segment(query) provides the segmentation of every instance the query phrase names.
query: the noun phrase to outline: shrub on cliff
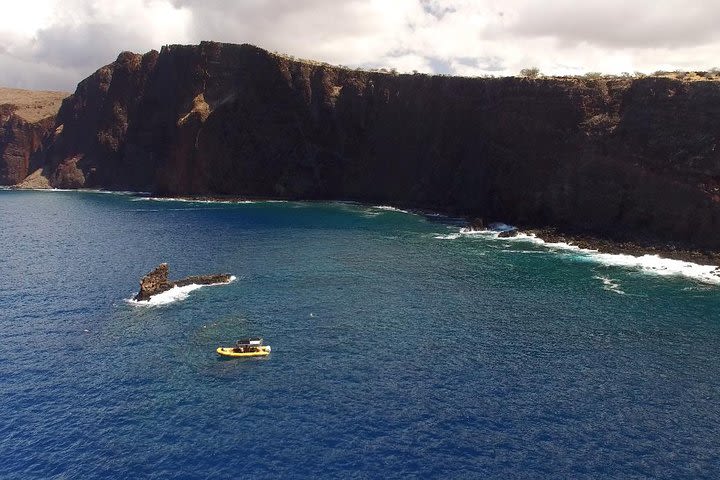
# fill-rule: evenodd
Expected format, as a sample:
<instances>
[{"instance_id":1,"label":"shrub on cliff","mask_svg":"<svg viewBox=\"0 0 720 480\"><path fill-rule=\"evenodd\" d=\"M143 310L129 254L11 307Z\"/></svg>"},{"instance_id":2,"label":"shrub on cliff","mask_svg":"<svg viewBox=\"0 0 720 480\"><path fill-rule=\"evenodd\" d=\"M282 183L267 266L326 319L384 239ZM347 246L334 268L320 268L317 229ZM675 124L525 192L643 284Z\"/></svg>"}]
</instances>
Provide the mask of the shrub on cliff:
<instances>
[{"instance_id":1,"label":"shrub on cliff","mask_svg":"<svg viewBox=\"0 0 720 480\"><path fill-rule=\"evenodd\" d=\"M539 68L535 67L530 67L532 68L525 68L520 71L520 76L528 78L536 78L540 76L540 72Z\"/></svg>"}]
</instances>

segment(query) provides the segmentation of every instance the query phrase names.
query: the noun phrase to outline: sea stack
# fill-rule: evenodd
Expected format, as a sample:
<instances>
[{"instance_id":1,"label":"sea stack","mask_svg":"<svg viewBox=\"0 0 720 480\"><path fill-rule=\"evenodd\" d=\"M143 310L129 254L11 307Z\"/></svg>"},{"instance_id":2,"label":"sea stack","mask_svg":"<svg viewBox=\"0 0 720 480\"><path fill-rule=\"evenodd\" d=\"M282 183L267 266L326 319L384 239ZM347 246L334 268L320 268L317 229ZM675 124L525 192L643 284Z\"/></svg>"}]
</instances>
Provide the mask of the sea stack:
<instances>
[{"instance_id":1,"label":"sea stack","mask_svg":"<svg viewBox=\"0 0 720 480\"><path fill-rule=\"evenodd\" d=\"M175 281L168 280L169 266L167 263L162 263L153 270L141 278L140 283L140 289L138 293L134 298L137 301L147 301L153 296L162 293L175 287L180 287L193 284L200 285L206 285L228 283L231 281L231 274L215 274L191 276Z\"/></svg>"}]
</instances>

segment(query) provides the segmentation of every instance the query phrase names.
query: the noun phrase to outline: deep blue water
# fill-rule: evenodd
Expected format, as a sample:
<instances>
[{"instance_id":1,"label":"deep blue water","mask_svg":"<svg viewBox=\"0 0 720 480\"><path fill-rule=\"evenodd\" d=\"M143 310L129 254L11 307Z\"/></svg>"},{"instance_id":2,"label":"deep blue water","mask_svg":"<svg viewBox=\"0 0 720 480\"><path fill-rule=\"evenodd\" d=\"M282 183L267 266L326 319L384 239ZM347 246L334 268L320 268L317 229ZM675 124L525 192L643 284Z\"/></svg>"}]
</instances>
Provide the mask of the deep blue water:
<instances>
[{"instance_id":1,"label":"deep blue water","mask_svg":"<svg viewBox=\"0 0 720 480\"><path fill-rule=\"evenodd\" d=\"M516 478L718 478L720 474L720 285L680 276L649 273L636 268L607 265L590 256L520 241L457 235L458 227L450 221L349 204L278 203L224 204L144 201L132 196L96 193L0 191L0 478L291 478L295 477L370 478L385 477ZM184 300L149 308L128 303L140 277L163 260L170 263L173 278L195 273L230 272L238 278L234 283L192 291ZM213 349L246 335L262 335L274 352L263 360L219 360Z\"/></svg>"}]
</instances>

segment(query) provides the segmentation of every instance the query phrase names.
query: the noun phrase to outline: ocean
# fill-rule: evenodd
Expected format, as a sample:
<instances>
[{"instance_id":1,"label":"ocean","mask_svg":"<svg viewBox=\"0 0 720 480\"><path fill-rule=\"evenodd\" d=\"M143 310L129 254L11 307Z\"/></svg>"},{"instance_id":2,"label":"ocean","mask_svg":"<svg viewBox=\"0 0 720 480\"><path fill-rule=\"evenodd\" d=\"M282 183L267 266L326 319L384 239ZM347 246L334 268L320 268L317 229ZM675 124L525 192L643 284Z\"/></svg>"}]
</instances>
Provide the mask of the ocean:
<instances>
[{"instance_id":1,"label":"ocean","mask_svg":"<svg viewBox=\"0 0 720 480\"><path fill-rule=\"evenodd\" d=\"M717 269L655 258L600 254L526 237L503 239L490 232L465 232L459 220L355 203L271 202L223 203L152 199L123 193L0 191L0 478L438 478L720 478L720 276ZM195 274L228 272L235 277L231 284L172 290L144 305L131 301L140 277L162 262L169 262L173 279ZM214 349L246 336L262 336L273 352L265 359L220 359Z\"/></svg>"}]
</instances>

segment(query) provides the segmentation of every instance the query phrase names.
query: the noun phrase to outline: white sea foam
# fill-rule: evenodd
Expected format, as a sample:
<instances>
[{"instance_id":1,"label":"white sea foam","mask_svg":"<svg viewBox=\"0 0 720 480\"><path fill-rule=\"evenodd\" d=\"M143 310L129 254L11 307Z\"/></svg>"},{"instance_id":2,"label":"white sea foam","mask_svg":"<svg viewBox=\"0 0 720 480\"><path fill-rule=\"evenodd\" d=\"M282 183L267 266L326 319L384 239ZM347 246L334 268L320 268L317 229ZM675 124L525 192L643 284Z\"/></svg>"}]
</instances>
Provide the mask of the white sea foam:
<instances>
[{"instance_id":1,"label":"white sea foam","mask_svg":"<svg viewBox=\"0 0 720 480\"><path fill-rule=\"evenodd\" d=\"M48 188L22 188L18 190L24 191L45 192L74 192L78 190L73 189Z\"/></svg>"},{"instance_id":2,"label":"white sea foam","mask_svg":"<svg viewBox=\"0 0 720 480\"><path fill-rule=\"evenodd\" d=\"M145 192L119 191L96 189L87 189L83 188L77 189L51 188L22 188L17 190L25 191L48 192L67 192L90 193L104 194L119 195L131 195L142 194Z\"/></svg>"},{"instance_id":3,"label":"white sea foam","mask_svg":"<svg viewBox=\"0 0 720 480\"><path fill-rule=\"evenodd\" d=\"M500 251L504 252L519 254L544 254L548 253L546 251L538 250L525 250L512 249L508 250L502 250Z\"/></svg>"},{"instance_id":4,"label":"white sea foam","mask_svg":"<svg viewBox=\"0 0 720 480\"><path fill-rule=\"evenodd\" d=\"M636 256L621 254L594 253L589 256L592 260L605 265L638 269L643 272L663 276L681 276L705 283L716 285L720 285L720 268L710 265L703 265L679 260L662 258L656 255L650 255Z\"/></svg>"},{"instance_id":5,"label":"white sea foam","mask_svg":"<svg viewBox=\"0 0 720 480\"><path fill-rule=\"evenodd\" d=\"M171 197L157 197L148 196L144 197L138 197L131 200L134 201L144 201L167 202L195 203L206 204L245 204L268 203L287 203L287 200L260 200L238 199L227 200L213 199L204 199L200 198L196 199L191 198Z\"/></svg>"},{"instance_id":6,"label":"white sea foam","mask_svg":"<svg viewBox=\"0 0 720 480\"><path fill-rule=\"evenodd\" d=\"M654 255L635 256L626 254L617 254L601 253L597 250L583 248L564 242L547 242L533 234L518 233L515 237L499 237L500 232L491 230L472 230L462 227L457 234L438 235L434 238L452 240L462 237L478 236L490 239L496 239L509 242L532 243L544 247L551 251L558 251L574 254L572 258L582 261L588 261L603 265L637 270L644 273L662 276L682 276L705 284L720 285L720 268L710 265L702 265L685 261L665 258Z\"/></svg>"},{"instance_id":7,"label":"white sea foam","mask_svg":"<svg viewBox=\"0 0 720 480\"><path fill-rule=\"evenodd\" d=\"M409 214L412 212L398 208L390 206L384 205L378 205L371 208L375 209L389 211L403 213Z\"/></svg>"},{"instance_id":8,"label":"white sea foam","mask_svg":"<svg viewBox=\"0 0 720 480\"><path fill-rule=\"evenodd\" d=\"M447 240L453 240L461 237L461 233L450 233L452 234L436 235L432 238L438 239Z\"/></svg>"},{"instance_id":9,"label":"white sea foam","mask_svg":"<svg viewBox=\"0 0 720 480\"><path fill-rule=\"evenodd\" d=\"M496 231L488 230L477 230L465 227L463 227L458 230L448 234L439 234L434 236L433 238L447 240L453 240L465 237L480 237L497 238L500 232Z\"/></svg>"},{"instance_id":10,"label":"white sea foam","mask_svg":"<svg viewBox=\"0 0 720 480\"><path fill-rule=\"evenodd\" d=\"M516 235L511 237L499 237L501 231L486 230L480 231L462 232L466 229L461 229L461 233L475 235L480 234L501 240L510 242L531 243L545 247L552 250L565 250L580 253L597 253L597 250L587 249L563 242L549 242L537 237L534 233L528 234L520 232Z\"/></svg>"},{"instance_id":11,"label":"white sea foam","mask_svg":"<svg viewBox=\"0 0 720 480\"><path fill-rule=\"evenodd\" d=\"M109 190L94 189L77 189L73 190L63 190L66 191L75 191L83 193L95 193L102 194L121 195L125 195L125 196L129 195L146 194L147 192L120 191Z\"/></svg>"},{"instance_id":12,"label":"white sea foam","mask_svg":"<svg viewBox=\"0 0 720 480\"><path fill-rule=\"evenodd\" d=\"M578 254L574 258L593 262L608 266L636 269L644 273L662 276L681 276L704 283L720 285L720 270L717 266L699 264L673 259L663 258L657 255L647 255L637 256L626 254L618 254L602 253L596 250L581 248L577 246L563 242L547 242L532 235L520 234L509 239L525 240L544 246L552 250L562 250Z\"/></svg>"},{"instance_id":13,"label":"white sea foam","mask_svg":"<svg viewBox=\"0 0 720 480\"><path fill-rule=\"evenodd\" d=\"M189 296L190 292L205 287L226 285L235 281L236 277L231 275L229 282L216 283L204 285L192 284L180 287L174 287L169 290L153 296L148 300L144 301L138 301L131 298L127 299L127 302L134 306L143 307L153 307L172 303L184 300Z\"/></svg>"},{"instance_id":14,"label":"white sea foam","mask_svg":"<svg viewBox=\"0 0 720 480\"><path fill-rule=\"evenodd\" d=\"M494 235L496 238L499 232L490 230L477 230L465 227L459 229L459 234L463 236L486 236L493 237Z\"/></svg>"},{"instance_id":15,"label":"white sea foam","mask_svg":"<svg viewBox=\"0 0 720 480\"><path fill-rule=\"evenodd\" d=\"M144 201L167 202L196 203L213 204L219 204L242 203L254 203L254 202L242 200L236 201L235 202L227 200L193 199L182 198L166 197L141 197L133 200L134 201Z\"/></svg>"},{"instance_id":16,"label":"white sea foam","mask_svg":"<svg viewBox=\"0 0 720 480\"><path fill-rule=\"evenodd\" d=\"M488 225L490 231L502 232L514 230L516 229L516 227L500 222L493 222Z\"/></svg>"},{"instance_id":17,"label":"white sea foam","mask_svg":"<svg viewBox=\"0 0 720 480\"><path fill-rule=\"evenodd\" d=\"M626 293L620 289L620 285L614 280L608 277L600 276L594 276L593 278L600 280L603 284L603 289L618 294L623 295Z\"/></svg>"}]
</instances>

